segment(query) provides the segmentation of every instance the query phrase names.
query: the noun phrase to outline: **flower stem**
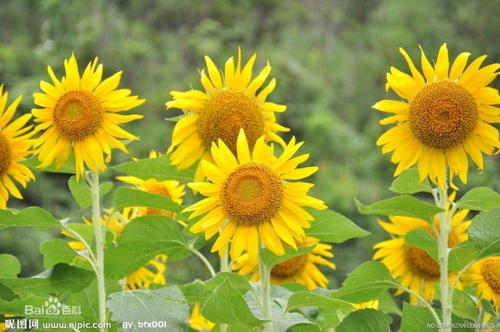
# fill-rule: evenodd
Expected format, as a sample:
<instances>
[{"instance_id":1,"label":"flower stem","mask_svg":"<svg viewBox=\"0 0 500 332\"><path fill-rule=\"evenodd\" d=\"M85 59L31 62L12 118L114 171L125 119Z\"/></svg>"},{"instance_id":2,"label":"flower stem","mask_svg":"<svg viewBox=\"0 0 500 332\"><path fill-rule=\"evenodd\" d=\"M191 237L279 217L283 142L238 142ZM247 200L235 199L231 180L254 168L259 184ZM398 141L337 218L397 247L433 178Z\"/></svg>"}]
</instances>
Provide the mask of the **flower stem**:
<instances>
[{"instance_id":1,"label":"flower stem","mask_svg":"<svg viewBox=\"0 0 500 332\"><path fill-rule=\"evenodd\" d=\"M442 312L442 322L445 327L440 331L447 332L451 331L450 325L451 323L452 303L451 305L450 289L448 281L448 238L450 230L450 216L447 210L447 205L448 197L446 184L439 187L439 207L445 211L439 214L439 230L438 247L440 271L440 288Z\"/></svg>"},{"instance_id":2,"label":"flower stem","mask_svg":"<svg viewBox=\"0 0 500 332\"><path fill-rule=\"evenodd\" d=\"M96 263L95 261L96 270L98 293L99 322L104 323L106 322L106 291L105 286L104 263L104 250L105 240L101 223L100 210L100 194L99 177L98 173L91 171L89 182L91 192L92 204L92 218L95 232L96 250L95 257L96 255ZM106 331L106 328L100 328L101 332Z\"/></svg>"},{"instance_id":3,"label":"flower stem","mask_svg":"<svg viewBox=\"0 0 500 332\"><path fill-rule=\"evenodd\" d=\"M226 245L224 255L220 257L220 272L229 272L229 264L228 259L229 261L228 252L228 245ZM228 324L221 324L220 327L220 332L226 332L228 328Z\"/></svg>"},{"instance_id":4,"label":"flower stem","mask_svg":"<svg viewBox=\"0 0 500 332\"><path fill-rule=\"evenodd\" d=\"M262 307L263 319L269 321L263 325L263 331L271 332L274 330L273 327L271 311L271 306L270 283L270 270L264 263L259 254L259 267L261 290L261 297Z\"/></svg>"}]
</instances>

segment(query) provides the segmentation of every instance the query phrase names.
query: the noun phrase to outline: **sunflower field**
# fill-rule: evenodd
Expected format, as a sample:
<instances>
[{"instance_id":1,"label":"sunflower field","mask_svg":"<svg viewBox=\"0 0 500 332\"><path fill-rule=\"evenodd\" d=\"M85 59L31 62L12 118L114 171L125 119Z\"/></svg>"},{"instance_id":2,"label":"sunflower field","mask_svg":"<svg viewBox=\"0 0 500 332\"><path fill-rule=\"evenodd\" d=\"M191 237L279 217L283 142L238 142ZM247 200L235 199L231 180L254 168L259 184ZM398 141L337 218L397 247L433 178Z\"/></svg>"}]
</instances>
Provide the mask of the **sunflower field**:
<instances>
[{"instance_id":1,"label":"sunflower field","mask_svg":"<svg viewBox=\"0 0 500 332\"><path fill-rule=\"evenodd\" d=\"M0 3L0 331L246 331L343 332L500 331L500 124L499 1L297 0L187 0L113 1L5 0Z\"/></svg>"}]
</instances>

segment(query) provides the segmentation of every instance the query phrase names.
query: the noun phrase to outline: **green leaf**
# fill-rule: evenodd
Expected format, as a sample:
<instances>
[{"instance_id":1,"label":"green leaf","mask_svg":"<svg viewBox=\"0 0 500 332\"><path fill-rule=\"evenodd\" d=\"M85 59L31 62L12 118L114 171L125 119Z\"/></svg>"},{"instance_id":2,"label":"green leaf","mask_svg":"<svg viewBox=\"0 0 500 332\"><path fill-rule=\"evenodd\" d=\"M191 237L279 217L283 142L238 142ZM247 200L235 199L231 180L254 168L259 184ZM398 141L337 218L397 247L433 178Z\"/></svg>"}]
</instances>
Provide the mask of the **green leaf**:
<instances>
[{"instance_id":1,"label":"green leaf","mask_svg":"<svg viewBox=\"0 0 500 332\"><path fill-rule=\"evenodd\" d=\"M247 327L255 327L260 325L265 322L255 317L242 295L238 291L236 288L231 285L230 281L226 280L213 291L213 292L202 307L201 311L204 316L211 321L217 323L222 323L234 325L241 325Z\"/></svg>"},{"instance_id":2,"label":"green leaf","mask_svg":"<svg viewBox=\"0 0 500 332\"><path fill-rule=\"evenodd\" d=\"M412 194L420 192L425 192L432 193L432 188L427 178L420 183L418 170L415 168L410 168L400 174L393 182L389 189L394 192L401 194Z\"/></svg>"},{"instance_id":3,"label":"green leaf","mask_svg":"<svg viewBox=\"0 0 500 332\"><path fill-rule=\"evenodd\" d=\"M389 288L398 288L398 284L392 277L386 266L382 263L374 261L370 261L362 264L351 273L343 283L343 287L338 290L333 292L332 296L349 302L360 303L375 299L380 296L381 292Z\"/></svg>"},{"instance_id":4,"label":"green leaf","mask_svg":"<svg viewBox=\"0 0 500 332\"><path fill-rule=\"evenodd\" d=\"M405 236L405 242L410 246L422 249L428 254L437 262L439 261L438 256L438 248L436 239L433 238L431 234L421 229L415 229L408 232Z\"/></svg>"},{"instance_id":5,"label":"green leaf","mask_svg":"<svg viewBox=\"0 0 500 332\"><path fill-rule=\"evenodd\" d=\"M81 177L79 181L76 180L76 176L71 176L68 181L68 186L70 191L78 205L83 209L90 207L92 204L91 191L89 187ZM105 182L100 185L100 196L101 198L105 196L112 189L113 185L111 182Z\"/></svg>"},{"instance_id":6,"label":"green leaf","mask_svg":"<svg viewBox=\"0 0 500 332\"><path fill-rule=\"evenodd\" d=\"M141 179L148 179L153 178L160 181L167 180L177 180L183 182L192 182L194 175L194 166L185 170L179 170L174 166L170 164L169 155L164 155L160 157L152 159L144 159L136 161L127 162L122 164L111 167L113 169L131 176L137 177Z\"/></svg>"},{"instance_id":7,"label":"green leaf","mask_svg":"<svg viewBox=\"0 0 500 332\"><path fill-rule=\"evenodd\" d=\"M20 264L18 260L15 256L8 254L0 254L0 267L1 265L0 274L0 278L16 278L19 273L20 273L21 269L21 268Z\"/></svg>"},{"instance_id":8,"label":"green leaf","mask_svg":"<svg viewBox=\"0 0 500 332\"><path fill-rule=\"evenodd\" d=\"M191 254L186 248L187 245L177 223L171 218L164 216L142 216L134 219L126 225L121 234L118 242L118 246L108 248L105 259L106 272L109 278L119 279L127 275L136 270L158 254L165 254L169 256L169 261L183 258Z\"/></svg>"},{"instance_id":9,"label":"green leaf","mask_svg":"<svg viewBox=\"0 0 500 332\"><path fill-rule=\"evenodd\" d=\"M48 278L43 278L39 277L35 278L0 278L0 282L12 290L17 294L21 296L25 296L33 293L36 294L59 294L67 291L72 292L76 292L81 290L88 286L95 276L93 272L64 264L58 264L54 266Z\"/></svg>"},{"instance_id":10,"label":"green leaf","mask_svg":"<svg viewBox=\"0 0 500 332\"><path fill-rule=\"evenodd\" d=\"M107 307L112 312L111 319L121 323L125 322L134 324L136 330L159 331L176 331L183 332L185 323L189 317L189 308L183 294L177 286L171 286L153 290L145 289L119 292L111 294L107 302ZM144 326L141 330L138 325L141 322L156 322L161 325Z\"/></svg>"},{"instance_id":11,"label":"green leaf","mask_svg":"<svg viewBox=\"0 0 500 332\"><path fill-rule=\"evenodd\" d=\"M242 295L249 291L252 288L247 278L241 275L236 273L224 272L219 272L212 278L204 282L204 286L212 291L225 281L227 281Z\"/></svg>"},{"instance_id":12,"label":"green leaf","mask_svg":"<svg viewBox=\"0 0 500 332\"><path fill-rule=\"evenodd\" d=\"M476 247L472 245L470 241L466 240L450 250L449 255L449 271L458 271L462 269L473 260L475 260L479 252L479 251Z\"/></svg>"},{"instance_id":13,"label":"green leaf","mask_svg":"<svg viewBox=\"0 0 500 332\"><path fill-rule=\"evenodd\" d=\"M432 330L434 331L438 331L437 327L438 325L430 311L427 307L412 305L405 303L403 305L403 314L401 322L401 332L415 332L428 331ZM452 314L452 323L468 323L468 321L462 319ZM471 332L475 330L471 328L460 328L456 327L458 328L453 328L453 332ZM435 309L438 315L441 316L441 310Z\"/></svg>"},{"instance_id":14,"label":"green leaf","mask_svg":"<svg viewBox=\"0 0 500 332\"><path fill-rule=\"evenodd\" d=\"M180 287L186 298L191 305L196 303L203 304L206 300L219 285L226 281L227 281L242 295L249 291L252 287L247 278L239 274L227 272L219 272L212 278L204 282L197 280L192 283L181 286Z\"/></svg>"},{"instance_id":15,"label":"green leaf","mask_svg":"<svg viewBox=\"0 0 500 332\"><path fill-rule=\"evenodd\" d=\"M405 216L419 218L432 224L434 214L435 215L443 211L442 209L430 204L421 201L411 196L403 195L394 197L374 203L370 205L365 205L361 203L356 199L354 199L360 213L365 214L376 214L390 216Z\"/></svg>"},{"instance_id":16,"label":"green leaf","mask_svg":"<svg viewBox=\"0 0 500 332\"><path fill-rule=\"evenodd\" d=\"M266 248L260 250L261 258L266 266L270 268L273 266L290 259L311 252L314 246L308 247L300 247L296 250L291 247L284 247L285 253L282 257L275 254Z\"/></svg>"},{"instance_id":17,"label":"green leaf","mask_svg":"<svg viewBox=\"0 0 500 332\"><path fill-rule=\"evenodd\" d=\"M182 211L182 206L163 195L129 188L119 188L114 195L116 207L118 209L125 207L145 207L159 209L167 211L178 212Z\"/></svg>"},{"instance_id":18,"label":"green leaf","mask_svg":"<svg viewBox=\"0 0 500 332\"><path fill-rule=\"evenodd\" d=\"M63 228L59 221L48 212L38 207L29 207L16 213L6 210L0 210L0 228L11 227L26 227L49 228Z\"/></svg>"},{"instance_id":19,"label":"green leaf","mask_svg":"<svg viewBox=\"0 0 500 332\"><path fill-rule=\"evenodd\" d=\"M459 200L458 204L458 208L475 210L488 211L494 208L500 208L500 195L491 189L487 187L479 187L470 190Z\"/></svg>"},{"instance_id":20,"label":"green leaf","mask_svg":"<svg viewBox=\"0 0 500 332\"><path fill-rule=\"evenodd\" d=\"M364 309L352 312L339 324L335 330L337 332L350 332L354 331L359 332L391 332L390 325L392 322L392 318L388 315L380 311L372 309Z\"/></svg>"},{"instance_id":21,"label":"green leaf","mask_svg":"<svg viewBox=\"0 0 500 332\"><path fill-rule=\"evenodd\" d=\"M351 304L345 301L330 297L324 296L307 291L300 291L295 293L289 297L286 308L286 311L291 311L302 307L313 306L322 307L326 307L330 310L336 310L342 308L352 308Z\"/></svg>"},{"instance_id":22,"label":"green leaf","mask_svg":"<svg viewBox=\"0 0 500 332\"><path fill-rule=\"evenodd\" d=\"M482 212L473 219L471 226L468 231L469 239L470 243L481 251L476 258L480 259L489 256L500 255L500 207L486 212Z\"/></svg>"},{"instance_id":23,"label":"green leaf","mask_svg":"<svg viewBox=\"0 0 500 332\"><path fill-rule=\"evenodd\" d=\"M67 242L61 239L53 239L55 240L50 240L43 243L40 248L40 252L42 253L43 257L44 268L48 269L57 264L62 263L71 264L75 258L80 257L68 244Z\"/></svg>"},{"instance_id":24,"label":"green leaf","mask_svg":"<svg viewBox=\"0 0 500 332\"><path fill-rule=\"evenodd\" d=\"M459 289L455 289L454 292L452 309L454 314L460 317L469 319L473 321L477 320L478 314L478 309L474 302L469 295L465 292Z\"/></svg>"},{"instance_id":25,"label":"green leaf","mask_svg":"<svg viewBox=\"0 0 500 332\"><path fill-rule=\"evenodd\" d=\"M311 209L307 211L316 219L311 222L311 227L306 230L307 235L314 237L326 242L341 243L353 238L359 238L364 237L370 234L368 231L366 231L355 224L349 219L337 212L330 210L313 210Z\"/></svg>"},{"instance_id":26,"label":"green leaf","mask_svg":"<svg viewBox=\"0 0 500 332\"><path fill-rule=\"evenodd\" d=\"M428 325L434 326L433 329L437 331L437 323L428 308L420 306L411 305L407 303L403 303L403 314L401 324L401 332L417 332L426 331L431 329Z\"/></svg>"}]
</instances>

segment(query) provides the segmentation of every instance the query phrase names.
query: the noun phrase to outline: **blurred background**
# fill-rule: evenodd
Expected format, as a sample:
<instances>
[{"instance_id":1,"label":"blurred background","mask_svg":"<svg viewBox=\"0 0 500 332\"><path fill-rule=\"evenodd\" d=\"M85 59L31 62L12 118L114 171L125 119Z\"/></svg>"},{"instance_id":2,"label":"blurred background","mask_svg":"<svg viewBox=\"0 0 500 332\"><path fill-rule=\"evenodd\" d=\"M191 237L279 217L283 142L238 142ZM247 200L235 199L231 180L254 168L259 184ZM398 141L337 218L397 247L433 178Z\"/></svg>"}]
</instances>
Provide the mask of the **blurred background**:
<instances>
[{"instance_id":1,"label":"blurred background","mask_svg":"<svg viewBox=\"0 0 500 332\"><path fill-rule=\"evenodd\" d=\"M369 107L380 99L395 98L393 93L384 91L385 75L392 65L407 72L407 67L397 49L402 46L419 63L419 43L433 59L440 45L446 41L452 57L469 50L474 57L488 53L487 64L500 60L499 27L500 0L470 1L436 0L416 1L382 0L215 0L211 1L183 0L116 1L2 0L0 4L0 82L5 84L12 97L24 94L20 112L27 113L34 107L32 93L39 91L39 80L48 80L46 68L49 64L61 76L63 59L75 51L81 68L97 55L104 64L105 77L124 69L121 87L128 88L148 101L133 112L146 115L144 119L126 127L142 139L129 145L133 157L145 158L151 149L164 151L169 144L173 124L163 119L180 114L177 110L165 110L164 104L168 99L168 91L201 88L198 70L204 67L203 56L208 54L219 66L241 46L246 58L254 52L258 53L257 70L270 60L278 85L269 100L288 105L288 111L279 115L279 122L292 129L292 134L307 142L301 151L311 153L310 165L320 165L320 170L311 180L317 184L312 193L373 234L363 239L355 240L334 247L336 271L327 272L334 288L360 263L371 258L373 244L387 238L373 218L357 213L353 200L357 197L366 204L388 197L394 166L374 143L384 128L377 123L383 116ZM25 200L10 200L10 207L19 208L39 204L59 218L72 218L76 222L91 211L80 211L67 190L68 175L36 172L37 180L24 190ZM0 230L0 253L16 254L22 263L22 276L30 276L42 271L42 260L38 248L42 242L60 235L50 231L18 228ZM167 278L174 283L209 277L202 265L193 258L169 264ZM500 190L498 158L488 158L483 174L474 171L463 190L484 184ZM114 163L127 161L131 156L115 153ZM110 178L118 174L107 172Z\"/></svg>"}]
</instances>

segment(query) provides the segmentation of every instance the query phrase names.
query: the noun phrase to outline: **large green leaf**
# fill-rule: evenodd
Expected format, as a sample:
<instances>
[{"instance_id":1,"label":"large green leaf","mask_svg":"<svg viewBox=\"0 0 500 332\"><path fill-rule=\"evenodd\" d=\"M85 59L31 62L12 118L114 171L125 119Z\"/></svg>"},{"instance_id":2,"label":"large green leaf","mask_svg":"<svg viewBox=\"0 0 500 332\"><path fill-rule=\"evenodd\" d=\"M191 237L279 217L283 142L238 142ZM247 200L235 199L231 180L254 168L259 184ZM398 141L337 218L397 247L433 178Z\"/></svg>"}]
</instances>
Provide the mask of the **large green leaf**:
<instances>
[{"instance_id":1,"label":"large green leaf","mask_svg":"<svg viewBox=\"0 0 500 332\"><path fill-rule=\"evenodd\" d=\"M76 176L71 176L68 182L68 186L72 195L79 206L83 209L90 207L92 204L91 190L82 178L78 181L76 180ZM111 190L113 186L112 182L105 182L100 185L100 196L101 198L105 196Z\"/></svg>"},{"instance_id":2,"label":"large green leaf","mask_svg":"<svg viewBox=\"0 0 500 332\"><path fill-rule=\"evenodd\" d=\"M169 260L173 260L183 258L191 254L186 248L187 245L177 223L171 218L164 216L145 216L134 219L126 225L121 234L117 246L108 248L105 259L106 273L110 278L118 279L127 275L136 270L158 254L164 254L169 255Z\"/></svg>"},{"instance_id":3,"label":"large green leaf","mask_svg":"<svg viewBox=\"0 0 500 332\"><path fill-rule=\"evenodd\" d=\"M21 268L20 264L18 260L15 256L8 254L0 254L0 278L16 278L17 276L20 272Z\"/></svg>"},{"instance_id":4,"label":"large green leaf","mask_svg":"<svg viewBox=\"0 0 500 332\"><path fill-rule=\"evenodd\" d=\"M124 322L129 323L128 328L138 331L176 331L183 332L189 316L189 308L183 294L177 286L171 286L153 290L145 289L119 292L111 294L107 302L107 306L112 314L111 317L114 321L120 322L125 330ZM146 321L150 325L144 325ZM143 324L141 329L141 323Z\"/></svg>"},{"instance_id":5,"label":"large green leaf","mask_svg":"<svg viewBox=\"0 0 500 332\"><path fill-rule=\"evenodd\" d=\"M190 182L193 180L194 172L194 167L184 170L178 170L175 166L171 165L169 160L170 156L168 154L160 157L152 159L144 159L125 163L111 167L113 169L120 172L143 179L153 178L160 181L165 180L177 180L183 182Z\"/></svg>"},{"instance_id":6,"label":"large green leaf","mask_svg":"<svg viewBox=\"0 0 500 332\"><path fill-rule=\"evenodd\" d=\"M452 309L454 314L460 317L469 319L473 321L477 320L479 310L478 310L477 306L471 298L466 292L459 289L455 289L454 292Z\"/></svg>"},{"instance_id":7,"label":"large green leaf","mask_svg":"<svg viewBox=\"0 0 500 332\"><path fill-rule=\"evenodd\" d=\"M479 210L486 211L490 210L494 208L500 208L500 195L491 189L487 187L479 187L470 190L461 198L457 204L459 208L464 209Z\"/></svg>"},{"instance_id":8,"label":"large green leaf","mask_svg":"<svg viewBox=\"0 0 500 332\"><path fill-rule=\"evenodd\" d=\"M40 277L26 278L17 278L13 277L7 278L4 277L0 278L0 282L20 296L25 296L31 294L59 294L67 291L72 292L76 292L81 290L88 286L95 276L93 272L64 264L58 264L53 267L49 277L44 278Z\"/></svg>"},{"instance_id":9,"label":"large green leaf","mask_svg":"<svg viewBox=\"0 0 500 332\"><path fill-rule=\"evenodd\" d=\"M403 305L403 314L401 322L401 332L411 332L434 331L438 331L438 325L429 309L427 307L412 305L405 303ZM457 327L452 329L455 332L470 332L475 331L471 328L463 328ZM468 322L453 315L452 318L452 323L464 323L463 325ZM441 310L435 309L438 315L441 316Z\"/></svg>"},{"instance_id":10,"label":"large green leaf","mask_svg":"<svg viewBox=\"0 0 500 332\"><path fill-rule=\"evenodd\" d=\"M355 224L352 221L341 214L331 210L315 210L311 209L307 211L316 219L311 222L311 227L306 230L307 235L315 237L326 242L341 243L350 239L364 237L370 234L368 231L366 231Z\"/></svg>"},{"instance_id":11,"label":"large green leaf","mask_svg":"<svg viewBox=\"0 0 500 332\"><path fill-rule=\"evenodd\" d=\"M432 192L432 188L427 178L421 182L419 179L419 174L417 168L410 168L399 175L393 182L389 189L394 192L401 194L413 194L419 192Z\"/></svg>"},{"instance_id":12,"label":"large green leaf","mask_svg":"<svg viewBox=\"0 0 500 332\"><path fill-rule=\"evenodd\" d=\"M350 332L354 331L359 332L391 332L390 326L392 319L390 316L380 311L372 309L364 309L352 312L339 324L335 331L340 332Z\"/></svg>"},{"instance_id":13,"label":"large green leaf","mask_svg":"<svg viewBox=\"0 0 500 332\"><path fill-rule=\"evenodd\" d=\"M298 256L300 256L311 252L314 246L308 247L300 247L296 249L289 247L284 248L286 254L279 256L275 254L266 248L260 250L260 256L262 260L267 267L271 267L278 264Z\"/></svg>"},{"instance_id":14,"label":"large green leaf","mask_svg":"<svg viewBox=\"0 0 500 332\"><path fill-rule=\"evenodd\" d=\"M256 317L254 315L243 297L236 288L232 286L230 281L224 280L213 292L202 307L202 314L208 319L213 322L235 325L239 325L247 327L255 327L260 325L264 322Z\"/></svg>"},{"instance_id":15,"label":"large green leaf","mask_svg":"<svg viewBox=\"0 0 500 332\"><path fill-rule=\"evenodd\" d=\"M486 212L482 212L474 218L471 226L468 231L469 239L470 243L479 250L478 259L489 256L500 255L500 208L496 208Z\"/></svg>"},{"instance_id":16,"label":"large green leaf","mask_svg":"<svg viewBox=\"0 0 500 332\"><path fill-rule=\"evenodd\" d=\"M356 200L355 201L360 213L365 214L376 214L390 216L405 216L419 218L430 223L432 222L434 215L443 211L442 209L430 204L421 201L411 196L405 195L401 195L377 202L369 205L365 205Z\"/></svg>"},{"instance_id":17,"label":"large green leaf","mask_svg":"<svg viewBox=\"0 0 500 332\"><path fill-rule=\"evenodd\" d=\"M472 261L476 259L476 258L479 253L479 249L476 248L471 242L467 240L459 244L453 248L449 252L449 261L448 266L450 271L458 271L464 268L468 264Z\"/></svg>"},{"instance_id":18,"label":"large green leaf","mask_svg":"<svg viewBox=\"0 0 500 332\"><path fill-rule=\"evenodd\" d=\"M0 210L0 228L11 227L26 227L49 228L63 228L59 221L48 212L38 207L29 207L16 213L8 210Z\"/></svg>"},{"instance_id":19,"label":"large green leaf","mask_svg":"<svg viewBox=\"0 0 500 332\"><path fill-rule=\"evenodd\" d=\"M408 232L405 236L405 242L410 246L419 248L423 250L433 258L438 263L438 248L436 239L434 239L430 233L424 230L420 229L415 229Z\"/></svg>"},{"instance_id":20,"label":"large green leaf","mask_svg":"<svg viewBox=\"0 0 500 332\"><path fill-rule=\"evenodd\" d=\"M55 240L50 240L43 243L40 248L40 252L42 253L43 257L44 268L48 269L57 264L60 263L72 264L73 260L80 256L69 246L67 242L61 239L53 239Z\"/></svg>"},{"instance_id":21,"label":"large green leaf","mask_svg":"<svg viewBox=\"0 0 500 332\"><path fill-rule=\"evenodd\" d=\"M249 291L252 287L247 278L239 274L227 272L219 272L212 278L206 281L201 281L197 280L191 283L180 286L180 287L189 303L192 304L198 303L203 304L206 300L219 285L226 281L227 281L242 295Z\"/></svg>"},{"instance_id":22,"label":"large green leaf","mask_svg":"<svg viewBox=\"0 0 500 332\"><path fill-rule=\"evenodd\" d=\"M175 212L180 212L183 207L163 195L159 194L146 192L144 191L127 188L119 188L114 195L116 207L118 209L125 207L145 207L158 209Z\"/></svg>"},{"instance_id":23,"label":"large green leaf","mask_svg":"<svg viewBox=\"0 0 500 332\"><path fill-rule=\"evenodd\" d=\"M333 297L349 302L360 303L375 299L385 290L389 288L397 288L398 286L397 282L393 279L385 265L382 263L374 261L370 261L362 264L352 272L342 284L342 288L332 293Z\"/></svg>"},{"instance_id":24,"label":"large green leaf","mask_svg":"<svg viewBox=\"0 0 500 332\"><path fill-rule=\"evenodd\" d=\"M331 297L313 293L308 291L300 291L293 294L289 297L287 302L286 311L291 311L303 307L313 306L322 307L328 308L328 310L334 310L348 308L352 308L351 303L335 298Z\"/></svg>"}]
</instances>

